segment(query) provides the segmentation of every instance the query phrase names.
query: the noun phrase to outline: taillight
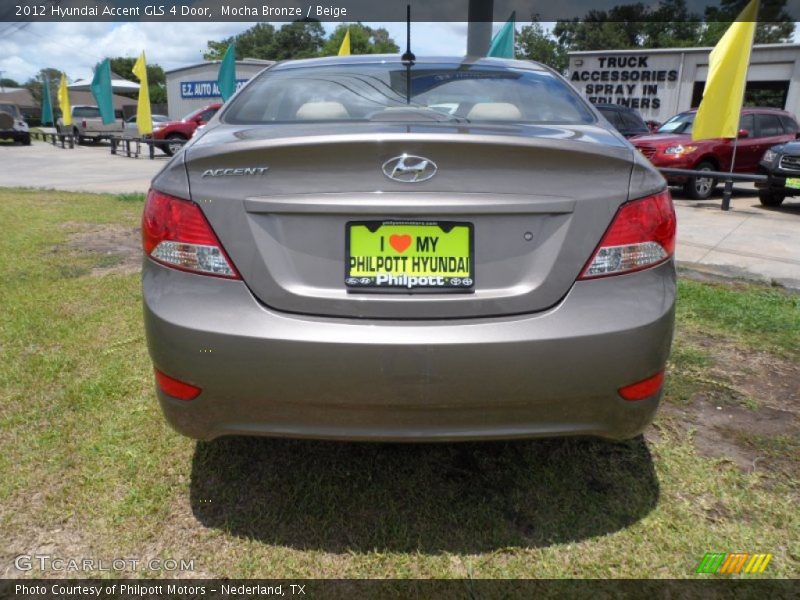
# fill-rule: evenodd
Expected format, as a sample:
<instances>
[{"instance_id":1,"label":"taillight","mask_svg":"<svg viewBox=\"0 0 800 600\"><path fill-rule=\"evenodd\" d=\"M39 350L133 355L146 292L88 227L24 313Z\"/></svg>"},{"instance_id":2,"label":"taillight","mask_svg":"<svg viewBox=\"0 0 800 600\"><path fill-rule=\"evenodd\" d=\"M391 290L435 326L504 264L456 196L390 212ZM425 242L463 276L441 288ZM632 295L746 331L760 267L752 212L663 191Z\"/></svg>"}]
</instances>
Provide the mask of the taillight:
<instances>
[{"instance_id":1,"label":"taillight","mask_svg":"<svg viewBox=\"0 0 800 600\"><path fill-rule=\"evenodd\" d=\"M641 381L620 388L618 392L623 399L630 401L637 401L645 399L654 395L661 389L664 381L664 372L663 370L650 377Z\"/></svg>"},{"instance_id":2,"label":"taillight","mask_svg":"<svg viewBox=\"0 0 800 600\"><path fill-rule=\"evenodd\" d=\"M198 396L202 390L198 387L171 377L155 368L155 374L157 385L165 394L181 400L192 400Z\"/></svg>"},{"instance_id":3,"label":"taillight","mask_svg":"<svg viewBox=\"0 0 800 600\"><path fill-rule=\"evenodd\" d=\"M82 128L85 129L87 128L87 123L85 119L83 120L82 121Z\"/></svg>"},{"instance_id":4,"label":"taillight","mask_svg":"<svg viewBox=\"0 0 800 600\"><path fill-rule=\"evenodd\" d=\"M142 238L144 252L153 259L163 264L179 269L201 274L236 279L240 279L239 275L198 205L191 201L178 198L151 189L148 194L142 220Z\"/></svg>"},{"instance_id":5,"label":"taillight","mask_svg":"<svg viewBox=\"0 0 800 600\"><path fill-rule=\"evenodd\" d=\"M631 272L654 266L667 260L674 253L676 230L676 218L671 196L667 189L657 194L623 204L619 209L597 248L578 279L587 279Z\"/></svg>"}]
</instances>

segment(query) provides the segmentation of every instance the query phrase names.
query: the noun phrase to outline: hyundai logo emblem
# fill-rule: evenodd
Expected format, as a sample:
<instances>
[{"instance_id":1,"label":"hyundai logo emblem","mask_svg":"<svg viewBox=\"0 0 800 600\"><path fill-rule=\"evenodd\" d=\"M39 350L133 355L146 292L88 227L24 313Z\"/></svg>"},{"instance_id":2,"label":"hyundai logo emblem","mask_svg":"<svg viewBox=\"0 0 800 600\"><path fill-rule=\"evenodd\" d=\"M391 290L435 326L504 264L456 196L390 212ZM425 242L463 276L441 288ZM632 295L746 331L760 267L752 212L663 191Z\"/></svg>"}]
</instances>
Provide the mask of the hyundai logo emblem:
<instances>
[{"instance_id":1,"label":"hyundai logo emblem","mask_svg":"<svg viewBox=\"0 0 800 600\"><path fill-rule=\"evenodd\" d=\"M406 183L413 183L422 182L432 178L436 173L438 169L435 163L429 159L418 156L405 154L387 160L382 167L383 173L389 178L396 181Z\"/></svg>"}]
</instances>

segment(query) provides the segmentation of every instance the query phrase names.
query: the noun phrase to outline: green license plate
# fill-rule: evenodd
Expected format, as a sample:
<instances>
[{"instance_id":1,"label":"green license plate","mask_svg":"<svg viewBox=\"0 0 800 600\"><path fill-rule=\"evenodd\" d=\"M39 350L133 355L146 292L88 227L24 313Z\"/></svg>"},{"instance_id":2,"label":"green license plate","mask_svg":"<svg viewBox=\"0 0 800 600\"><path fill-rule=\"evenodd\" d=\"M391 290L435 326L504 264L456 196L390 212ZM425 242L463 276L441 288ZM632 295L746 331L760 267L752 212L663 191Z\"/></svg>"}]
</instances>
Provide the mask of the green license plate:
<instances>
[{"instance_id":1,"label":"green license plate","mask_svg":"<svg viewBox=\"0 0 800 600\"><path fill-rule=\"evenodd\" d=\"M472 291L474 284L473 245L473 227L471 223L455 222L376 221L361 221L346 223L346 256L345 285L351 290L364 288L393 290L440 289Z\"/></svg>"},{"instance_id":2,"label":"green license plate","mask_svg":"<svg viewBox=\"0 0 800 600\"><path fill-rule=\"evenodd\" d=\"M785 186L789 188L796 189L800 189L800 178L787 178L785 182Z\"/></svg>"}]
</instances>

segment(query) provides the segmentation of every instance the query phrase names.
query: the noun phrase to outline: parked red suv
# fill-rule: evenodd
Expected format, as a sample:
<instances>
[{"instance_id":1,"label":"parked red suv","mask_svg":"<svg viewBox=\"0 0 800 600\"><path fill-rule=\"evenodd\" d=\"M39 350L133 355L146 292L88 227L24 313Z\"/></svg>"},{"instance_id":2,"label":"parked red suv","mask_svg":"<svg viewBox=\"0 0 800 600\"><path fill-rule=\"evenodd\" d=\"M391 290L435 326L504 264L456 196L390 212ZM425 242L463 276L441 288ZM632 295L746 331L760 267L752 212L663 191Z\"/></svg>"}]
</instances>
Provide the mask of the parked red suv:
<instances>
[{"instance_id":1,"label":"parked red suv","mask_svg":"<svg viewBox=\"0 0 800 600\"><path fill-rule=\"evenodd\" d=\"M153 139L171 141L174 143L166 143L159 146L167 155L172 156L175 152L179 151L185 141L191 138L194 133L199 126L204 125L213 117L222 105L221 103L213 103L201 109L194 111L179 121L172 121L164 123L154 124L153 135Z\"/></svg>"},{"instance_id":2,"label":"parked red suv","mask_svg":"<svg viewBox=\"0 0 800 600\"><path fill-rule=\"evenodd\" d=\"M715 139L692 141L690 134L697 110L691 110L672 117L661 126L655 134L633 137L630 142L639 150L657 167L683 168L704 171L730 171L732 157L733 139ZM782 110L767 108L746 108L742 110L734 171L741 173L758 173L759 162L765 151L772 146L795 139L798 131L798 124L791 114ZM712 194L717 184L716 179L709 177L684 177L668 176L668 181L671 185L682 184L685 192L691 199L706 199Z\"/></svg>"}]
</instances>

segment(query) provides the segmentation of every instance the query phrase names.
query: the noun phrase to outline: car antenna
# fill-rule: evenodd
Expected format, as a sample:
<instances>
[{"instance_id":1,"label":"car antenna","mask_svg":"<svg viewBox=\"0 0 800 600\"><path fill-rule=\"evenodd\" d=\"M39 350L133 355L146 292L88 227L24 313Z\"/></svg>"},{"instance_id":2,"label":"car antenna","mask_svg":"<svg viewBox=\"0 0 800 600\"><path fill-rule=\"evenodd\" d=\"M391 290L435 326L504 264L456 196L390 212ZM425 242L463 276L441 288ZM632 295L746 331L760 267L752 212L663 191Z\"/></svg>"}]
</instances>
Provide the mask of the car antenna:
<instances>
[{"instance_id":1,"label":"car antenna","mask_svg":"<svg viewBox=\"0 0 800 600\"><path fill-rule=\"evenodd\" d=\"M416 57L411 50L410 35L411 37L411 8L410 4L407 4L407 45L406 52L402 55L401 60L406 68L406 94L407 104L411 105L411 68L415 63Z\"/></svg>"}]
</instances>

